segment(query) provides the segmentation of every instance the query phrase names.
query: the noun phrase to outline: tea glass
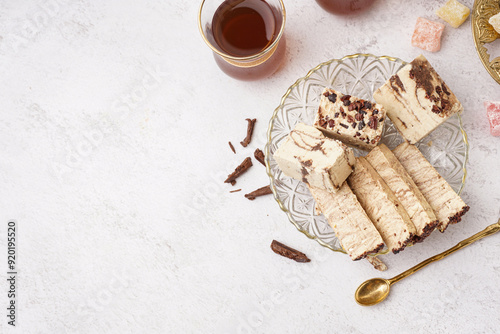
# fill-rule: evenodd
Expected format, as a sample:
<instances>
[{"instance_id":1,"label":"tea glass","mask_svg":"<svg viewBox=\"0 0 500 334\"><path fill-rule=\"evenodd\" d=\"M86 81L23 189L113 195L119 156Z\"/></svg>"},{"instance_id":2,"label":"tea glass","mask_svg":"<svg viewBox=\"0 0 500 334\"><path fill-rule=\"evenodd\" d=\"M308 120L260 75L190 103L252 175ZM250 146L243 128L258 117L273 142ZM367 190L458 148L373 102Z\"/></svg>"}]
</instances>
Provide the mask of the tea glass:
<instances>
[{"instance_id":1,"label":"tea glass","mask_svg":"<svg viewBox=\"0 0 500 334\"><path fill-rule=\"evenodd\" d=\"M268 45L268 46L259 52L250 56L240 57L228 54L217 44L214 37L212 23L214 15L218 8L226 1L235 1L233 0L203 0L200 6L198 17L198 26L201 34L205 42L211 49L216 62L220 69L228 75L236 79L243 80L255 80L267 77L276 72L279 68L285 58L286 46L286 41L284 31L286 16L285 8L282 0L265 0L271 9L275 20L275 31L278 31Z\"/></svg>"}]
</instances>

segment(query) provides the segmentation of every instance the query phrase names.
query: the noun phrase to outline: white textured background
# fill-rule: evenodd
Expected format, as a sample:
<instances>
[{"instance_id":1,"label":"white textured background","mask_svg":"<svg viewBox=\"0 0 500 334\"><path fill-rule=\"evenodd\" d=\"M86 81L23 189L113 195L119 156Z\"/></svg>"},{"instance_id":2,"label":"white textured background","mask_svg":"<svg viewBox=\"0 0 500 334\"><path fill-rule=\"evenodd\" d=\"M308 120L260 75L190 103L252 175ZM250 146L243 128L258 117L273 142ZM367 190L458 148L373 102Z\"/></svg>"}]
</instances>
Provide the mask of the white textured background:
<instances>
[{"instance_id":1,"label":"white textured background","mask_svg":"<svg viewBox=\"0 0 500 334\"><path fill-rule=\"evenodd\" d=\"M6 276L5 234L8 218L18 221L18 326L14 331L6 326L7 286L4 278L0 286L0 333L232 333L236 332L275 333L493 333L500 327L500 235L489 237L395 285L389 299L376 307L363 308L354 303L353 294L359 283L374 276L391 277L495 222L500 217L500 138L490 137L483 100L500 100L500 87L484 70L474 48L469 19L458 30L446 25L440 53L423 52L465 105L464 121L470 142L469 172L463 198L472 208L461 224L450 227L444 235L435 232L427 241L396 256L383 257L391 269L382 275L364 261L353 263L346 256L331 252L305 237L290 224L270 195L250 202L242 195L268 183L264 168L258 163L236 183L244 191L229 195L230 186L222 183L229 171L258 147L263 148L268 119L289 85L320 62L358 52L396 56L409 61L422 52L409 44L417 15L439 21L433 12L443 1L379 1L366 13L356 17L336 17L321 10L313 0L286 1L288 50L285 67L269 79L249 83L236 81L221 73L198 33L196 22L199 1L137 1L43 0L0 2L0 246L1 278ZM308 253L313 262L303 265L278 256L268 248L273 238ZM253 144L245 150L237 143L244 138L247 116L258 118ZM228 139L236 144L237 156L227 146Z\"/></svg>"}]
</instances>

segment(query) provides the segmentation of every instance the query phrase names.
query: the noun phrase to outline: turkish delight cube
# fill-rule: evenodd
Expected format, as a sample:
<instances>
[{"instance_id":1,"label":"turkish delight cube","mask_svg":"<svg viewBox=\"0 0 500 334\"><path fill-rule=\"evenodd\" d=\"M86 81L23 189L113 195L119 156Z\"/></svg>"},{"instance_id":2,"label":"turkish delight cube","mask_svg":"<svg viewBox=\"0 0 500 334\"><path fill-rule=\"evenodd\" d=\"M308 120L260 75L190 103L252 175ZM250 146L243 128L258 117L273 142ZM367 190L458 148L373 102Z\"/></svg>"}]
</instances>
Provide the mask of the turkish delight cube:
<instances>
[{"instance_id":1,"label":"turkish delight cube","mask_svg":"<svg viewBox=\"0 0 500 334\"><path fill-rule=\"evenodd\" d=\"M492 25L495 30L500 34L500 12L490 17L488 22Z\"/></svg>"},{"instance_id":2,"label":"turkish delight cube","mask_svg":"<svg viewBox=\"0 0 500 334\"><path fill-rule=\"evenodd\" d=\"M466 20L470 13L470 9L456 0L448 0L445 5L437 10L436 13L439 17L451 25L452 27L457 28Z\"/></svg>"},{"instance_id":3,"label":"turkish delight cube","mask_svg":"<svg viewBox=\"0 0 500 334\"><path fill-rule=\"evenodd\" d=\"M444 29L444 24L439 23L428 20L418 16L411 42L413 46L418 47L424 50L428 51L435 52L440 50L441 36Z\"/></svg>"},{"instance_id":4,"label":"turkish delight cube","mask_svg":"<svg viewBox=\"0 0 500 334\"><path fill-rule=\"evenodd\" d=\"M487 116L489 120L490 125L490 129L491 135L496 136L500 136L500 102L492 102L488 101L484 103L484 104L487 110Z\"/></svg>"}]
</instances>

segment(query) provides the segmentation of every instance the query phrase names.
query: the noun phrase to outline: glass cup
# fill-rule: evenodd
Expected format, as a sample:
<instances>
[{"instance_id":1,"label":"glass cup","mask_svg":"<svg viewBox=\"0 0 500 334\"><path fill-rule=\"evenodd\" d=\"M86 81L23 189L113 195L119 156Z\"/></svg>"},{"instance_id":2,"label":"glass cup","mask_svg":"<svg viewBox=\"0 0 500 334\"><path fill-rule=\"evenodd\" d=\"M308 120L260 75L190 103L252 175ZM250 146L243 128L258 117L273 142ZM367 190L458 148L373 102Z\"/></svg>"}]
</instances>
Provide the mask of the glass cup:
<instances>
[{"instance_id":1,"label":"glass cup","mask_svg":"<svg viewBox=\"0 0 500 334\"><path fill-rule=\"evenodd\" d=\"M371 6L375 0L315 0L322 8L331 13L341 15L353 14L361 12Z\"/></svg>"},{"instance_id":2,"label":"glass cup","mask_svg":"<svg viewBox=\"0 0 500 334\"><path fill-rule=\"evenodd\" d=\"M206 44L212 49L215 60L220 69L228 75L236 79L243 80L254 80L267 77L276 72L285 59L286 43L284 31L286 16L283 0L203 0L200 7L198 17L198 24L200 32ZM216 19L218 14L224 6L239 6L249 3L252 5L267 5L267 9L273 13L266 18L274 21L270 24L266 23L266 31L272 25L272 37L268 42L261 50L251 54L242 56L232 54L222 48L216 40L215 32L218 29Z\"/></svg>"}]
</instances>

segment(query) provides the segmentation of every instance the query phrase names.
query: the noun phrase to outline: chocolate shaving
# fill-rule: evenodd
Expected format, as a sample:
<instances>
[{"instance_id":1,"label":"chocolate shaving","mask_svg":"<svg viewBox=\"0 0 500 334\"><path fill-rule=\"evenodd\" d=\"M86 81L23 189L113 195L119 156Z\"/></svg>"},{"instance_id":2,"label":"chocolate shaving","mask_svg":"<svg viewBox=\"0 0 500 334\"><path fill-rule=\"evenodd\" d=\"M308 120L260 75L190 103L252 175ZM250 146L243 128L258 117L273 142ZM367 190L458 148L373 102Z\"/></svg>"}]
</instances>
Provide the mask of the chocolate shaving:
<instances>
[{"instance_id":1,"label":"chocolate shaving","mask_svg":"<svg viewBox=\"0 0 500 334\"><path fill-rule=\"evenodd\" d=\"M255 159L261 163L262 165L266 166L265 163L265 157L264 152L257 148L254 153L254 155Z\"/></svg>"},{"instance_id":2,"label":"chocolate shaving","mask_svg":"<svg viewBox=\"0 0 500 334\"><path fill-rule=\"evenodd\" d=\"M234 154L236 154L235 148L234 148L233 144L229 141L228 143L230 147Z\"/></svg>"},{"instance_id":3,"label":"chocolate shaving","mask_svg":"<svg viewBox=\"0 0 500 334\"><path fill-rule=\"evenodd\" d=\"M252 200L253 200L257 197L267 195L272 193L270 186L269 185L260 188L250 193L244 195L247 199Z\"/></svg>"},{"instance_id":4,"label":"chocolate shaving","mask_svg":"<svg viewBox=\"0 0 500 334\"><path fill-rule=\"evenodd\" d=\"M238 189L230 191L230 193L233 193L241 191L243 189Z\"/></svg>"},{"instance_id":5,"label":"chocolate shaving","mask_svg":"<svg viewBox=\"0 0 500 334\"><path fill-rule=\"evenodd\" d=\"M292 248L285 245L275 240L273 240L271 244L271 249L277 254L291 259L297 262L301 262L302 263L311 261L305 254Z\"/></svg>"},{"instance_id":6,"label":"chocolate shaving","mask_svg":"<svg viewBox=\"0 0 500 334\"><path fill-rule=\"evenodd\" d=\"M256 119L251 119L247 118L246 121L248 121L247 134L246 138L241 142L240 142L243 147L247 147L247 145L251 142L253 131L255 125Z\"/></svg>"},{"instance_id":7,"label":"chocolate shaving","mask_svg":"<svg viewBox=\"0 0 500 334\"><path fill-rule=\"evenodd\" d=\"M229 175L228 174L228 178L223 182L226 183L231 183L233 186L236 182L236 178L237 178L245 172L253 165L250 157L248 157L237 167L236 167L235 171Z\"/></svg>"}]
</instances>

